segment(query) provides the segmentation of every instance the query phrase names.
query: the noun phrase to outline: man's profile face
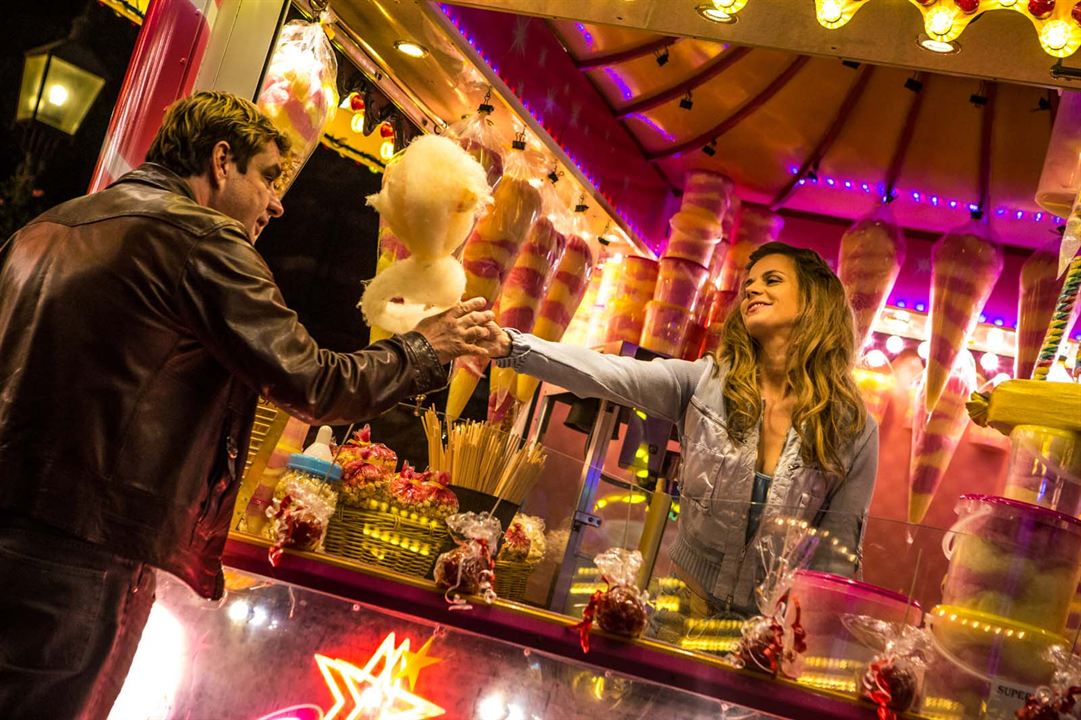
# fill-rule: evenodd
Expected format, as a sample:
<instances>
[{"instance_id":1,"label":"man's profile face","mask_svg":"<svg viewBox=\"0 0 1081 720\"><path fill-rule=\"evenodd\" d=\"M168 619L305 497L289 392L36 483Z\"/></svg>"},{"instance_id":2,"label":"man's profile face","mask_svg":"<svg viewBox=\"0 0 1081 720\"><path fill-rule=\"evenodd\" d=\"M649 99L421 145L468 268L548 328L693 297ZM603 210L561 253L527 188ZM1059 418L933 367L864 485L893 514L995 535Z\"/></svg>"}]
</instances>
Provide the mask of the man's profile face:
<instances>
[{"instance_id":1,"label":"man's profile face","mask_svg":"<svg viewBox=\"0 0 1081 720\"><path fill-rule=\"evenodd\" d=\"M283 208L279 198L279 179L282 173L282 160L277 145L271 141L249 160L246 172L241 173L230 153L228 160L229 171L221 193L214 204L219 211L241 222L248 233L253 244L270 220L283 214Z\"/></svg>"}]
</instances>

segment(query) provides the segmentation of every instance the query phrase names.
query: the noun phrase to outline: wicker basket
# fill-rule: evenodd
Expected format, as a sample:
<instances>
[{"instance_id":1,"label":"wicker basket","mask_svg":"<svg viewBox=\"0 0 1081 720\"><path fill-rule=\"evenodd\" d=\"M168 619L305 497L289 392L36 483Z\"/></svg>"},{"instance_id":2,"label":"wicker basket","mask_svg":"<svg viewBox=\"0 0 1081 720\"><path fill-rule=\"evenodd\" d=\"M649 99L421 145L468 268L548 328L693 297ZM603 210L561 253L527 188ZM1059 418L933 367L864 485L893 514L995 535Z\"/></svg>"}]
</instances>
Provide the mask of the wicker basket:
<instances>
[{"instance_id":1,"label":"wicker basket","mask_svg":"<svg viewBox=\"0 0 1081 720\"><path fill-rule=\"evenodd\" d=\"M371 498L363 508L340 503L328 525L324 545L327 553L387 568L405 574L420 577L430 577L437 557L451 543L444 520L419 517L416 513L401 509L382 501Z\"/></svg>"},{"instance_id":2,"label":"wicker basket","mask_svg":"<svg viewBox=\"0 0 1081 720\"><path fill-rule=\"evenodd\" d=\"M499 597L505 599L513 601L521 601L525 595L529 577L538 564L538 561L520 561L498 560L495 564L495 590Z\"/></svg>"}]
</instances>

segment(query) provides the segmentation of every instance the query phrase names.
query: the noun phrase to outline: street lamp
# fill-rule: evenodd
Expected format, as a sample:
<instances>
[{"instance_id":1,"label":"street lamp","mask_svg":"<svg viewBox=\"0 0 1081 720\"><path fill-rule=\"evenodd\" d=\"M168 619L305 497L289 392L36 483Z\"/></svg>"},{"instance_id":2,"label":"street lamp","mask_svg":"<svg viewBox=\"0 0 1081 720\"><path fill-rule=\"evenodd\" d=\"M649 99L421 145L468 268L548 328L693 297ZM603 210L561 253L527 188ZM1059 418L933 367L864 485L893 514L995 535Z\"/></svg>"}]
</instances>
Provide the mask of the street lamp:
<instances>
[{"instance_id":1,"label":"street lamp","mask_svg":"<svg viewBox=\"0 0 1081 720\"><path fill-rule=\"evenodd\" d=\"M32 49L26 53L16 115L16 121L37 121L69 135L74 135L105 84L105 69L101 62L83 42L89 22L85 13L74 22L71 32L67 38Z\"/></svg>"}]
</instances>

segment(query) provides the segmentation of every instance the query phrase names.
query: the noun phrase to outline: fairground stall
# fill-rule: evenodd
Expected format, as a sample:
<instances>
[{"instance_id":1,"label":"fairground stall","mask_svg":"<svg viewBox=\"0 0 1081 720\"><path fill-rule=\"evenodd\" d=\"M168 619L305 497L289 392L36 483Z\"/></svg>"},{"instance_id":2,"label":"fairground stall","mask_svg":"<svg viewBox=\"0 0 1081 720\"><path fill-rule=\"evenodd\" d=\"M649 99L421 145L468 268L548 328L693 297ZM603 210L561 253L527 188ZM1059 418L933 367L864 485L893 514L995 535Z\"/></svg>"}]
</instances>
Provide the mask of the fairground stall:
<instances>
[{"instance_id":1,"label":"fairground stall","mask_svg":"<svg viewBox=\"0 0 1081 720\"><path fill-rule=\"evenodd\" d=\"M761 530L744 548L761 554L754 610L701 613L668 556L681 520L694 512L746 516L752 498L702 497L679 486L681 448L673 426L635 407L579 398L475 357L456 360L448 389L355 427L316 428L262 403L238 493L224 601L210 605L167 577L114 717L335 718L819 717L1042 718L1070 712L1081 676L1075 641L1081 617L1081 413L1075 303L1081 280L1076 197L1081 186L1081 97L1070 89L1080 74L1081 8L1063 0L649 0L436 2L212 0L103 1L143 26L93 184L99 188L140 162L168 103L196 89L224 88L256 100L301 151L286 177L285 214L259 242L289 301L322 344L346 351L410 327L429 309L479 294L494 305L499 323L552 340L638 357L696 359L716 350L751 251L773 239L816 250L837 270L852 304L862 352L855 378L881 438L872 506L853 539L829 534L831 511L760 500Z\"/></svg>"}]
</instances>

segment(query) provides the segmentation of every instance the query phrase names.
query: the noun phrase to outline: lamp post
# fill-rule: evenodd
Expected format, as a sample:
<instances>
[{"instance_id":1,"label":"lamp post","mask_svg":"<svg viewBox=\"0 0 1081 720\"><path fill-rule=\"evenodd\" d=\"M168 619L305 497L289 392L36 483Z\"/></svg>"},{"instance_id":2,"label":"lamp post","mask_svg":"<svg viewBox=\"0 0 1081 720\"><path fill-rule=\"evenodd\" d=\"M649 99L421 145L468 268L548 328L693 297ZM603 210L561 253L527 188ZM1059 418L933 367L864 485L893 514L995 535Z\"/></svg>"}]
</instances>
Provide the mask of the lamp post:
<instances>
[{"instance_id":1,"label":"lamp post","mask_svg":"<svg viewBox=\"0 0 1081 720\"><path fill-rule=\"evenodd\" d=\"M32 218L39 209L33 188L34 182L62 137L71 139L78 130L105 84L106 68L85 42L89 28L89 11L93 4L89 3L83 13L74 21L71 32L66 38L29 50L25 56L15 121L22 126L21 145L23 157L13 176L0 183L0 236L6 237Z\"/></svg>"},{"instance_id":2,"label":"lamp post","mask_svg":"<svg viewBox=\"0 0 1081 720\"><path fill-rule=\"evenodd\" d=\"M16 118L20 122L39 122L70 136L75 134L105 84L105 70L102 63L84 42L89 27L89 18L85 12L75 20L69 37L28 51L25 57Z\"/></svg>"}]
</instances>

